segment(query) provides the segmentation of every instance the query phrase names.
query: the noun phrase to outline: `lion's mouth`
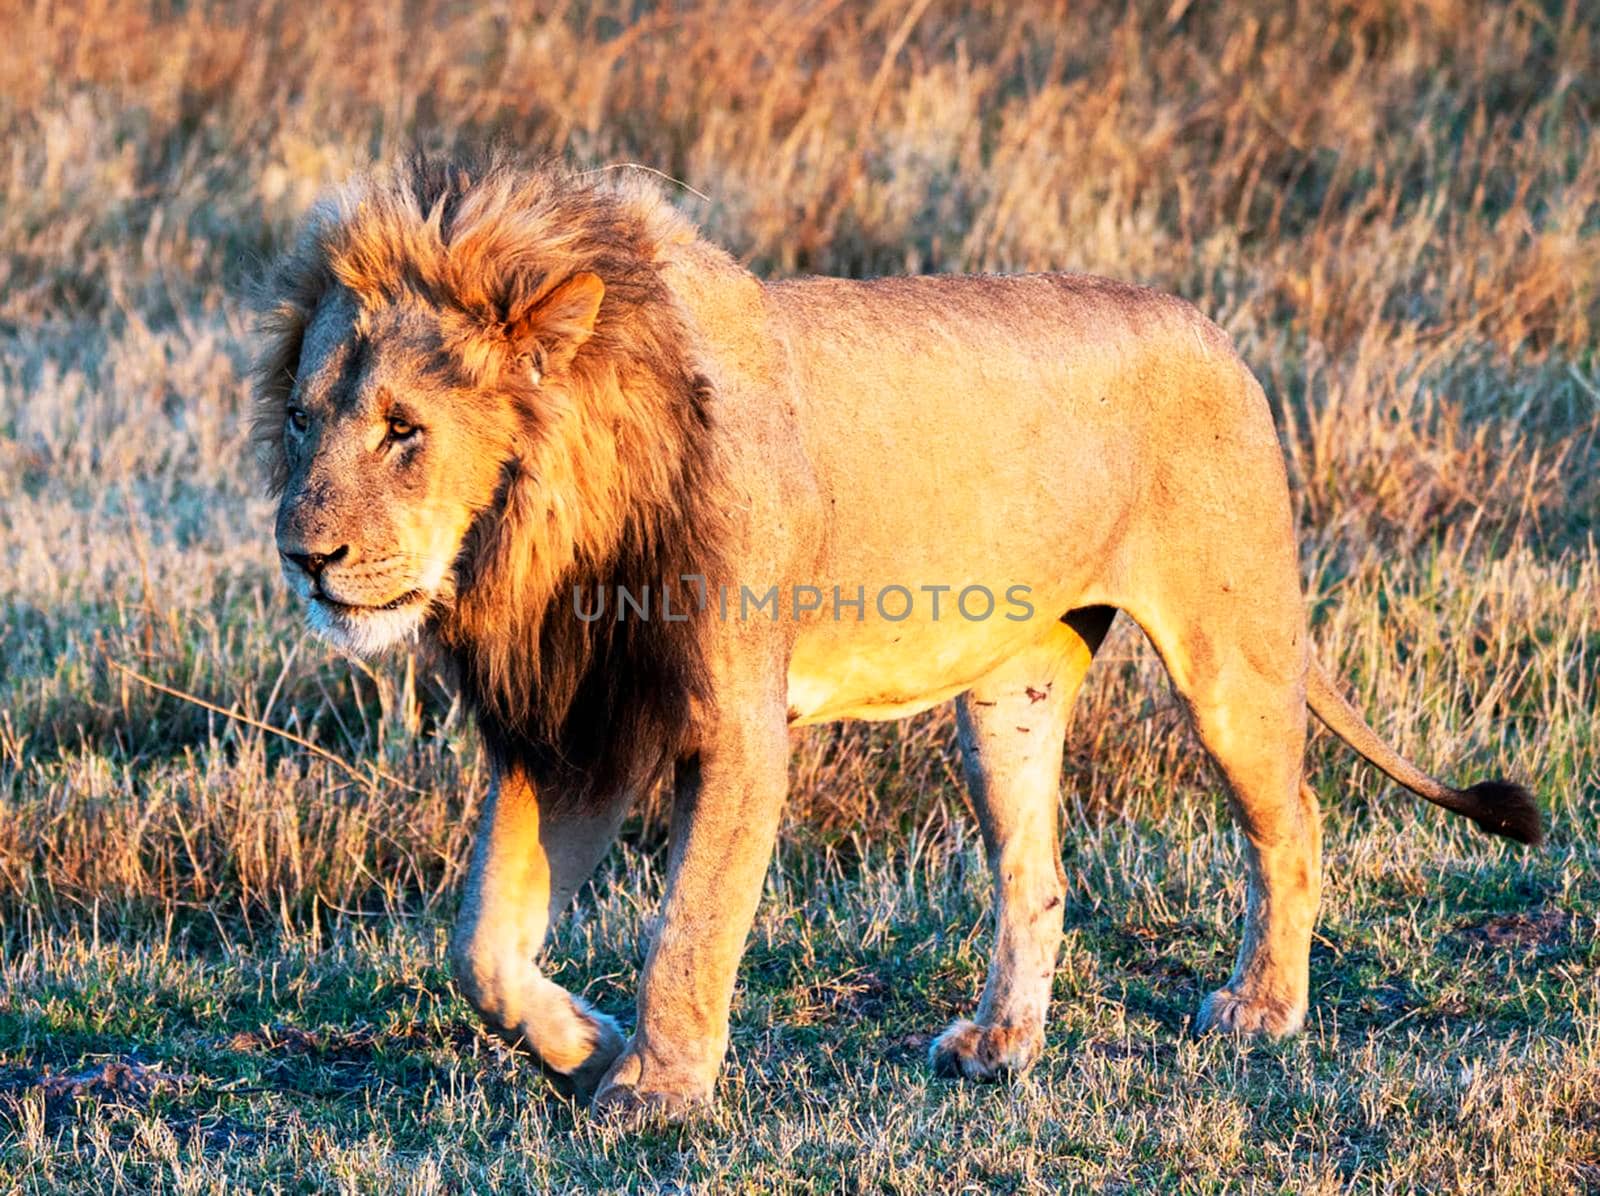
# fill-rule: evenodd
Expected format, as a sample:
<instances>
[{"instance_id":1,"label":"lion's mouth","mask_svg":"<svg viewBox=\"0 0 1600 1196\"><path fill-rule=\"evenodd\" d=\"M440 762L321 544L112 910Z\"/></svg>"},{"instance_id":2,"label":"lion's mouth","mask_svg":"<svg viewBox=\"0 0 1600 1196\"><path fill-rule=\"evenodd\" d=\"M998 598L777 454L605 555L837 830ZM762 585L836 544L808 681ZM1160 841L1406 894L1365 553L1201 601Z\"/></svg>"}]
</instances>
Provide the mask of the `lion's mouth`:
<instances>
[{"instance_id":1,"label":"lion's mouth","mask_svg":"<svg viewBox=\"0 0 1600 1196\"><path fill-rule=\"evenodd\" d=\"M383 604L359 604L343 602L329 596L319 588L312 596L314 600L341 614L356 615L395 611L414 605L424 600L425 596L420 589L412 589Z\"/></svg>"}]
</instances>

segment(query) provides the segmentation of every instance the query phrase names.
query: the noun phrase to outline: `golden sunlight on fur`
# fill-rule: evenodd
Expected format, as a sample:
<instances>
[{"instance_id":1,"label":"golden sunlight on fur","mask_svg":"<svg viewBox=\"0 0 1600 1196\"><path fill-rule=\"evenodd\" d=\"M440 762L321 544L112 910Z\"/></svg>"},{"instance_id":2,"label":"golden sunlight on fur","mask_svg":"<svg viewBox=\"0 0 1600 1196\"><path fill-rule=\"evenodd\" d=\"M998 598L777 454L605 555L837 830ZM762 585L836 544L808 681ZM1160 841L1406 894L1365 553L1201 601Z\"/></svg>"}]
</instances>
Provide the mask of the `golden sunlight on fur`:
<instances>
[{"instance_id":1,"label":"golden sunlight on fur","mask_svg":"<svg viewBox=\"0 0 1600 1196\"><path fill-rule=\"evenodd\" d=\"M790 726L843 718L896 718L955 697L967 778L998 888L997 944L978 1010L933 1042L935 1069L980 1080L1027 1069L1040 1053L1063 924L1057 799L1064 737L1078 688L1119 610L1149 636L1232 791L1249 873L1243 937L1232 977L1200 1006L1199 1028L1280 1037L1300 1029L1309 1003L1308 955L1322 888L1318 802L1301 778L1307 710L1405 787L1511 840L1538 842L1540 817L1526 790L1497 781L1457 790L1416 769L1374 733L1310 657L1285 468L1265 396L1223 333L1189 304L1156 291L1082 274L758 281L643 184L628 177L415 162L351 183L320 204L268 284L254 434L279 501L276 536L285 574L318 633L361 654L415 635L454 673L496 767L451 953L462 990L496 1032L529 1048L558 1082L605 1107L678 1113L709 1097L725 1053L735 974L762 888L786 791ZM676 788L666 895L641 982L632 1036L539 971L547 931L603 855L631 803L668 771Z\"/></svg>"}]
</instances>

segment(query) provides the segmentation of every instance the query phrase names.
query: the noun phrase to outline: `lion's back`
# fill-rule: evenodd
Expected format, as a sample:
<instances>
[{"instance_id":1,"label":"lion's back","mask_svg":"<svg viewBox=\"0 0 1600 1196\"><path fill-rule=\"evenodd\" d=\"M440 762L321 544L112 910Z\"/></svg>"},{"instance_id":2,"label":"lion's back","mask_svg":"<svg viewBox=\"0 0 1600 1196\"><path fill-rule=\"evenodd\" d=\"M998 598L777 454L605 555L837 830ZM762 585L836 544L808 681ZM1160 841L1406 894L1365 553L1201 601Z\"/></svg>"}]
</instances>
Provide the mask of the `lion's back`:
<instances>
[{"instance_id":1,"label":"lion's back","mask_svg":"<svg viewBox=\"0 0 1600 1196\"><path fill-rule=\"evenodd\" d=\"M1266 402L1224 333L1185 300L1153 289L1085 274L934 276L857 281L815 277L766 285L770 324L784 346L805 431L824 458L853 452L897 456L897 467L947 488L965 471L979 487L998 461L1049 461L1115 489L1108 472L1120 465L1125 474L1192 452L1184 438L1197 427L1223 431L1255 452L1278 452Z\"/></svg>"}]
</instances>

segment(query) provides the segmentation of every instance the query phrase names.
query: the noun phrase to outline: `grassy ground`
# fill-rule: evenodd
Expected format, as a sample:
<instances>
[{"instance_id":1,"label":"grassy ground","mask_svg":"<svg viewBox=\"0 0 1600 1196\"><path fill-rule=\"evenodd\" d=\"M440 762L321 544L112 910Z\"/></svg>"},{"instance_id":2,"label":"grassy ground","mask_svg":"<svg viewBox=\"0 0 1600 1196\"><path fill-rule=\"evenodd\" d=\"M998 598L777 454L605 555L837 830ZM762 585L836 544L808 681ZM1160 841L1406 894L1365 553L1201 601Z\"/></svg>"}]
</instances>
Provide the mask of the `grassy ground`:
<instances>
[{"instance_id":1,"label":"grassy ground","mask_svg":"<svg viewBox=\"0 0 1600 1196\"><path fill-rule=\"evenodd\" d=\"M746 0L658 9L600 0L534 18L436 0L370 5L7 5L0 63L0 978L0 1189L711 1190L1385 1190L1563 1191L1600 1187L1600 741L1594 717L1600 668L1600 137L1600 27L1589 4L1401 0L992 6L836 0L773 10ZM321 185L418 141L440 147L495 138L591 164L641 161L693 184L683 206L762 273L1083 267L1179 290L1227 326L1275 399L1295 489L1316 644L1385 733L1425 764L1466 778L1499 771L1534 781L1553 829L1540 856L1485 839L1388 787L1323 735L1312 741L1309 775L1327 804L1327 885L1307 1033L1281 1047L1191 1040L1186 1019L1230 967L1242 897L1239 854L1218 786L1143 640L1119 627L1080 705L1063 782L1068 932L1046 1058L1025 1080L980 1090L931 1079L923 1062L928 1035L974 1002L985 963L989 885L957 782L948 710L895 726L831 728L796 737L793 808L746 961L720 1103L702 1124L635 1137L592 1123L549 1091L527 1063L487 1041L447 978L442 946L486 765L446 686L403 658L369 672L304 639L271 564L270 515L245 460L249 329L239 291ZM662 820L644 809L551 948L556 977L625 1018L662 872ZM139 676L316 743L324 754L148 686Z\"/></svg>"}]
</instances>

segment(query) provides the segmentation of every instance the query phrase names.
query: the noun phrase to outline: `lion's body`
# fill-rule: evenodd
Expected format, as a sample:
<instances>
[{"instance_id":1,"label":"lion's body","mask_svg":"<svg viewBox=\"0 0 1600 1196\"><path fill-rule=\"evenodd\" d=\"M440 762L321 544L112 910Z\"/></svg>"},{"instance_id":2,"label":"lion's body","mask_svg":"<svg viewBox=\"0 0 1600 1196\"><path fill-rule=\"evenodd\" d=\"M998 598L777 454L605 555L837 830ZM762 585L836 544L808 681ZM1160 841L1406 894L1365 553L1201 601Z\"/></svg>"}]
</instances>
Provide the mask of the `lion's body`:
<instances>
[{"instance_id":1,"label":"lion's body","mask_svg":"<svg viewBox=\"0 0 1600 1196\"><path fill-rule=\"evenodd\" d=\"M1230 785L1247 839L1252 889L1238 968L1201 1011L1202 1026L1282 1035L1298 1028L1307 1003L1307 959L1320 882L1316 806L1300 775L1308 691L1319 715L1404 784L1507 835L1533 837L1519 793L1449 790L1393 755L1310 667L1286 479L1266 398L1219 330L1184 302L1148 290L1080 275L760 283L643 190L502 171L485 183L413 173L386 187L364 183L320 215L285 274L258 421L284 500L278 528L287 572L329 635L357 648L414 628L456 662L497 763L454 949L461 986L496 1030L531 1047L548 1069L609 1101L673 1105L707 1095L724 1051L733 975L764 876L786 784L787 726L843 718L896 718L958 695L961 746L999 889L996 954L976 1022L958 1022L935 1045L937 1066L978 1077L1027 1066L1039 1051L1062 917L1056 815L1062 744L1074 695L1116 609L1149 634ZM645 968L634 1038L545 978L532 962L550 925L605 849L631 800L662 764L676 765L678 796L662 926ZM577 594L606 599L598 619L579 618Z\"/></svg>"},{"instance_id":2,"label":"lion's body","mask_svg":"<svg viewBox=\"0 0 1600 1196\"><path fill-rule=\"evenodd\" d=\"M1285 475L1266 400L1221 334L1191 307L1162 294L1084 276L1062 275L1013 278L928 278L859 283L811 280L765 287L770 334L788 358L793 436L803 443L814 519L821 531L817 559L797 561L790 583L817 585L827 601L801 624L791 661L789 703L799 723L846 717L898 717L954 696L1039 639L1060 614L1087 606L1115 606L1148 625L1173 612L1174 591L1191 588L1218 640L1236 640L1238 619L1262 623L1284 639L1263 648L1294 671L1302 617ZM1039 617L1026 619L1002 597L1017 585ZM864 588L862 615L833 604L835 586L847 597ZM898 586L911 589L913 602L876 600ZM989 618L969 618L985 611L985 592L997 599ZM959 595L966 586L980 586L962 611Z\"/></svg>"}]
</instances>

